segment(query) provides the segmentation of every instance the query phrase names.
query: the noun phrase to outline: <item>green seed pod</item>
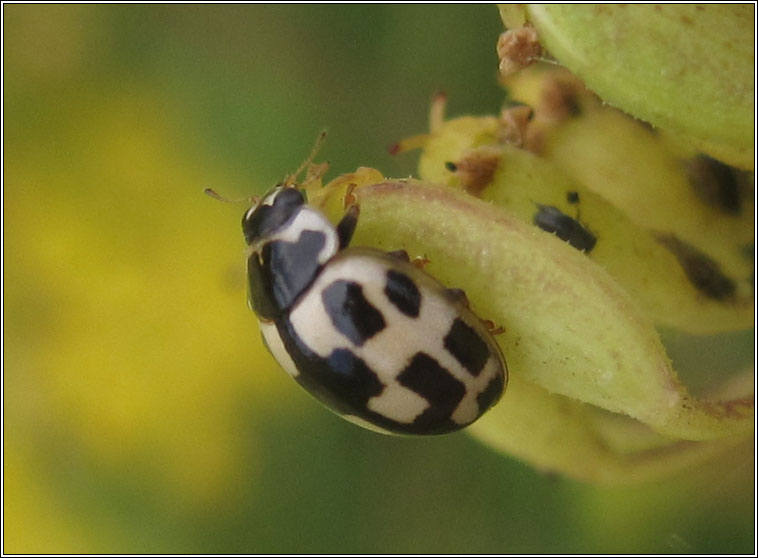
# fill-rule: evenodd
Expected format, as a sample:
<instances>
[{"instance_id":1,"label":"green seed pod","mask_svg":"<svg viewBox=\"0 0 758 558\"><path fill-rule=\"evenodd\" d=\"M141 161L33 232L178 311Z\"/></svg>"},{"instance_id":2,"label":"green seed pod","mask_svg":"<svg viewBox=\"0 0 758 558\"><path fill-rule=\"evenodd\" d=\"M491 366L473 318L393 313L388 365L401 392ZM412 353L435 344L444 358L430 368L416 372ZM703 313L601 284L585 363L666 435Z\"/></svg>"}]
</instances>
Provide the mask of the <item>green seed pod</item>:
<instances>
[{"instance_id":1,"label":"green seed pod","mask_svg":"<svg viewBox=\"0 0 758 558\"><path fill-rule=\"evenodd\" d=\"M568 5L564 4L534 5L526 5L523 15L537 30L541 42L560 63L581 79L606 102L673 134L680 140L729 164L748 169L753 167L754 77L754 6L750 4L715 5ZM510 9L505 22L519 22Z\"/></svg>"}]
</instances>

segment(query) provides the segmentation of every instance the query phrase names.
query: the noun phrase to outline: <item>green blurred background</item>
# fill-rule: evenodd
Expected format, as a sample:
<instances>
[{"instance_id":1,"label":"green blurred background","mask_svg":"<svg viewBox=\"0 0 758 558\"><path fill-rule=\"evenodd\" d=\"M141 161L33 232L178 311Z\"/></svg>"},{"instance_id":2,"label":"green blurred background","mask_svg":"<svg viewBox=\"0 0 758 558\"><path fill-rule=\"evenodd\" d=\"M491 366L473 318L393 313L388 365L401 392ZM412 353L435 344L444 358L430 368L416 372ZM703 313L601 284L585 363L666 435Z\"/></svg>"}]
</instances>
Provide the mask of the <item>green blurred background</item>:
<instances>
[{"instance_id":1,"label":"green blurred background","mask_svg":"<svg viewBox=\"0 0 758 558\"><path fill-rule=\"evenodd\" d=\"M602 488L544 475L461 434L429 439L396 439L364 431L327 412L283 374L262 348L254 315L246 308L240 221L244 207L218 203L201 194L207 185L230 197L260 193L299 165L324 126L330 133L320 158L333 163L328 178L366 164L394 177L413 174L416 155L389 156L386 148L396 140L425 130L429 97L441 88L449 94L449 114L497 112L503 95L496 79L495 45L501 26L495 6L15 5L3 5L4 27L4 551L60 553L752 553L754 531L752 462L736 459L642 487Z\"/></svg>"}]
</instances>

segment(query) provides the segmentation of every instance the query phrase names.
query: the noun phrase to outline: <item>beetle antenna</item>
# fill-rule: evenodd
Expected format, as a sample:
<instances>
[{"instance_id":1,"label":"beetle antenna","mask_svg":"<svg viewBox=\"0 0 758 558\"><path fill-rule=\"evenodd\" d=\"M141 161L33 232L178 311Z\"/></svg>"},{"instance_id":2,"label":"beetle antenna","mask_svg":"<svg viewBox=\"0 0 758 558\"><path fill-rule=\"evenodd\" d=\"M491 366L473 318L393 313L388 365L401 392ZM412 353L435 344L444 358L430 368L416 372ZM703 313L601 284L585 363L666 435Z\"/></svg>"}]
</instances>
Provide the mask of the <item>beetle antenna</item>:
<instances>
[{"instance_id":1,"label":"beetle antenna","mask_svg":"<svg viewBox=\"0 0 758 558\"><path fill-rule=\"evenodd\" d=\"M205 188L204 191L205 194L219 201L227 203L251 203L255 205L259 202L260 198L256 196L247 197L243 198L229 198L222 196L215 191L211 188Z\"/></svg>"},{"instance_id":2,"label":"beetle antenna","mask_svg":"<svg viewBox=\"0 0 758 558\"><path fill-rule=\"evenodd\" d=\"M326 130L322 130L317 138L315 143L309 155L298 168L296 171L287 176L283 182L284 186L290 186L296 184L297 176L303 172L313 160L322 146L326 138Z\"/></svg>"}]
</instances>

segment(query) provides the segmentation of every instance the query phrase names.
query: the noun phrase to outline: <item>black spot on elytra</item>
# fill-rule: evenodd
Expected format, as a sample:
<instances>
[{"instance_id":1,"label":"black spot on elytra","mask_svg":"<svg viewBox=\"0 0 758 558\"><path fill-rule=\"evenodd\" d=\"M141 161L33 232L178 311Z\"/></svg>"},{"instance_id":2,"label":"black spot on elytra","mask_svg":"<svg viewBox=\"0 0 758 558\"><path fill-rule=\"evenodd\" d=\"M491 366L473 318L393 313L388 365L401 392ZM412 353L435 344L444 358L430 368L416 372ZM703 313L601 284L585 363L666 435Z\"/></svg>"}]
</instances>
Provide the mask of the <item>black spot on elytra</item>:
<instances>
[{"instance_id":1,"label":"black spot on elytra","mask_svg":"<svg viewBox=\"0 0 758 558\"><path fill-rule=\"evenodd\" d=\"M322 300L326 311L336 329L346 336L357 346L361 346L369 339L385 327L385 322L380 312L364 297L361 286L357 283L341 280L337 280L327 287L322 293Z\"/></svg>"},{"instance_id":2,"label":"black spot on elytra","mask_svg":"<svg viewBox=\"0 0 758 558\"><path fill-rule=\"evenodd\" d=\"M480 413L483 413L498 401L502 394L504 387L504 376L500 374L494 376L487 386L477 397L477 403L479 407Z\"/></svg>"},{"instance_id":3,"label":"black spot on elytra","mask_svg":"<svg viewBox=\"0 0 758 558\"><path fill-rule=\"evenodd\" d=\"M389 270L386 277L387 281L384 291L387 297L401 312L410 317L417 317L419 314L421 299L421 294L413 281L406 275L393 270Z\"/></svg>"},{"instance_id":4,"label":"black spot on elytra","mask_svg":"<svg viewBox=\"0 0 758 558\"><path fill-rule=\"evenodd\" d=\"M489 348L476 331L457 317L443 341L445 347L456 359L460 364L474 376L478 376L489 358L490 354Z\"/></svg>"},{"instance_id":5,"label":"black spot on elytra","mask_svg":"<svg viewBox=\"0 0 758 558\"><path fill-rule=\"evenodd\" d=\"M400 423L368 408L368 400L383 393L384 386L376 374L363 360L347 349L337 349L324 359L312 351L301 339L286 315L276 323L285 348L295 364L300 374L294 379L314 397L337 413L356 416L388 431L398 434L413 434L418 435L441 434L458 430L464 426L456 423L449 418L450 413L440 412L430 408L424 412L412 423ZM453 390L462 387L454 384ZM435 406L430 401L430 407Z\"/></svg>"},{"instance_id":6,"label":"black spot on elytra","mask_svg":"<svg viewBox=\"0 0 758 558\"><path fill-rule=\"evenodd\" d=\"M270 269L270 276L262 278L264 282L268 281L270 285L263 285L272 295L278 309L283 310L289 308L295 300L311 283L316 277L321 266L318 261L318 256L327 241L324 233L318 231L304 230L296 242L287 242L278 240L267 243L262 249L263 269Z\"/></svg>"},{"instance_id":7,"label":"black spot on elytra","mask_svg":"<svg viewBox=\"0 0 758 558\"><path fill-rule=\"evenodd\" d=\"M357 415L369 419L366 415L366 406L369 399L382 393L384 386L376 374L363 360L347 349L336 349L324 358L311 351L297 334L288 319L279 324L279 332L286 350L293 360L299 372L296 381L321 402L339 413Z\"/></svg>"},{"instance_id":8,"label":"black spot on elytra","mask_svg":"<svg viewBox=\"0 0 758 558\"><path fill-rule=\"evenodd\" d=\"M563 213L558 209L552 206L547 206L538 204L538 212L534 215L533 220L534 224L546 232L555 233L558 237L567 242L573 247L581 251L590 252L594 247L597 240L596 236L577 220Z\"/></svg>"},{"instance_id":9,"label":"black spot on elytra","mask_svg":"<svg viewBox=\"0 0 758 558\"><path fill-rule=\"evenodd\" d=\"M360 408L365 406L369 398L378 395L383 391L384 387L374 372L367 366L365 362L348 349L335 349L326 360L326 365L317 372L317 377L319 384L339 400L350 405L351 408L355 407Z\"/></svg>"},{"instance_id":10,"label":"black spot on elytra","mask_svg":"<svg viewBox=\"0 0 758 558\"><path fill-rule=\"evenodd\" d=\"M423 352L419 352L414 356L409 364L397 377L398 382L428 400L430 405L415 421L416 425L442 423L450 417L464 396L466 390L465 385L439 364L435 359Z\"/></svg>"}]
</instances>

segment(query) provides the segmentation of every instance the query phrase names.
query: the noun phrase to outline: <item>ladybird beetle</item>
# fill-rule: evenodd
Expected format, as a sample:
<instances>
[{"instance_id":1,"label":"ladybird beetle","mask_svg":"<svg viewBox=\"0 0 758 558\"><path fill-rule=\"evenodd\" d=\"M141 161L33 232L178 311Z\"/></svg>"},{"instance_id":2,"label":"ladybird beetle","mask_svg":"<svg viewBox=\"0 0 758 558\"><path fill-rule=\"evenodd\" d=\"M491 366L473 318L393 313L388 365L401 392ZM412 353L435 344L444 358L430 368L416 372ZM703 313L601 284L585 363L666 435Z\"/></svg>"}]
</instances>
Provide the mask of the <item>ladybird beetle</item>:
<instances>
[{"instance_id":1,"label":"ladybird beetle","mask_svg":"<svg viewBox=\"0 0 758 558\"><path fill-rule=\"evenodd\" d=\"M247 249L248 304L259 319L264 344L285 371L327 407L352 422L378 432L405 435L444 434L470 425L499 400L507 382L507 366L501 351L485 324L470 310L466 297L460 289L449 289L408 260L407 254L348 246L359 219L359 205L350 206L336 226L310 204L298 188L285 182L274 187L243 215L242 226Z\"/></svg>"}]
</instances>

